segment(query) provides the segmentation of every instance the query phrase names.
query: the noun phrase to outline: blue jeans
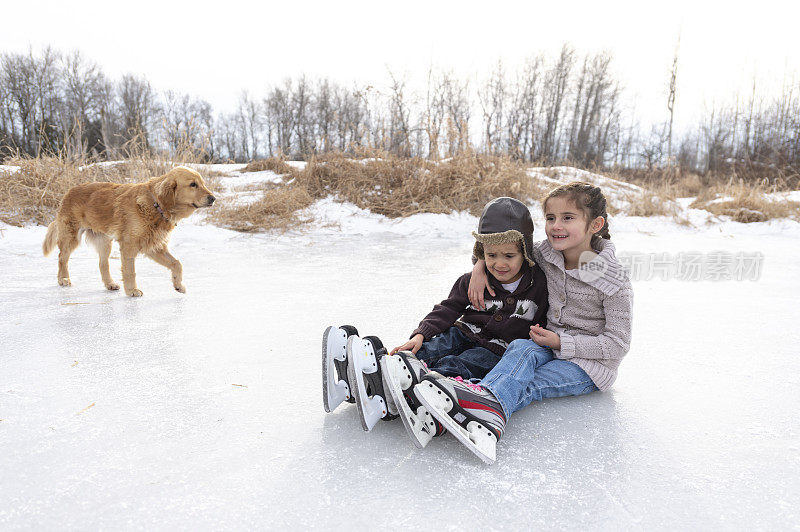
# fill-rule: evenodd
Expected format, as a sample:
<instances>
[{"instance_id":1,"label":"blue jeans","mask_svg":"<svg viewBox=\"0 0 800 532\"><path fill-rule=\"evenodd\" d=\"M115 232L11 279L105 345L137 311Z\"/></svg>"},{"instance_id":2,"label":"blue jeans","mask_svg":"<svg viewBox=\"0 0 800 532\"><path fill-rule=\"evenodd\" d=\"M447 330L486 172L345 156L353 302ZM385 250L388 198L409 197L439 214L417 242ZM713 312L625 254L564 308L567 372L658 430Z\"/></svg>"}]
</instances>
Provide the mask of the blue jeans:
<instances>
[{"instance_id":1,"label":"blue jeans","mask_svg":"<svg viewBox=\"0 0 800 532\"><path fill-rule=\"evenodd\" d=\"M465 379L482 379L501 360L500 356L468 339L458 328L453 327L424 343L416 355L418 359L425 361L429 368L449 377L459 376Z\"/></svg>"},{"instance_id":2,"label":"blue jeans","mask_svg":"<svg viewBox=\"0 0 800 532\"><path fill-rule=\"evenodd\" d=\"M568 360L555 359L553 351L549 348L540 346L531 340L515 340L510 344L501 360L479 383L494 394L501 404L506 417L533 402L548 398L588 394L598 389L582 368Z\"/></svg>"}]
</instances>

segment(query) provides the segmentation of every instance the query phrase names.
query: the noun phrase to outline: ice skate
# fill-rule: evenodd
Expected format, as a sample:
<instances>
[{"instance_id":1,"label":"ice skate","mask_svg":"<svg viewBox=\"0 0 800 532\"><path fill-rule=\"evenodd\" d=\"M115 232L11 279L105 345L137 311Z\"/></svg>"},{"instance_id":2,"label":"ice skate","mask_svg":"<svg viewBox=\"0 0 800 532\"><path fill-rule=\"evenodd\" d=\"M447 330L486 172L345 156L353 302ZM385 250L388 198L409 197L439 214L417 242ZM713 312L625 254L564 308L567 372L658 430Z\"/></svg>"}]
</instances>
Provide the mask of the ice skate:
<instances>
[{"instance_id":1,"label":"ice skate","mask_svg":"<svg viewBox=\"0 0 800 532\"><path fill-rule=\"evenodd\" d=\"M493 464L496 459L496 444L502 435L507 420L500 404L492 393L482 387L457 378L453 379L432 371L423 377L422 382L414 387L415 395L429 411L432 416L441 422L445 429L449 431L471 451L487 464Z\"/></svg>"},{"instance_id":2,"label":"ice skate","mask_svg":"<svg viewBox=\"0 0 800 532\"><path fill-rule=\"evenodd\" d=\"M347 337L359 334L355 327L348 325L337 327L329 326L323 334L322 347L322 374L323 402L325 411L329 413L336 409L338 405L345 401L353 403L354 399L351 392L347 371Z\"/></svg>"},{"instance_id":3,"label":"ice skate","mask_svg":"<svg viewBox=\"0 0 800 532\"><path fill-rule=\"evenodd\" d=\"M361 337L354 335L347 338L347 361L348 381L357 406L362 426L365 431L370 431L379 419L393 419L397 417L397 411L394 403L384 390L380 361L386 354L386 350L380 340L374 336Z\"/></svg>"},{"instance_id":4,"label":"ice skate","mask_svg":"<svg viewBox=\"0 0 800 532\"><path fill-rule=\"evenodd\" d=\"M434 436L441 435L444 431L442 425L432 417L428 410L417 398L413 391L414 386L419 383L421 378L429 372L427 366L412 353L408 351L400 351L394 355L381 357L380 362L387 390L397 408L398 413L414 445L422 450Z\"/></svg>"}]
</instances>

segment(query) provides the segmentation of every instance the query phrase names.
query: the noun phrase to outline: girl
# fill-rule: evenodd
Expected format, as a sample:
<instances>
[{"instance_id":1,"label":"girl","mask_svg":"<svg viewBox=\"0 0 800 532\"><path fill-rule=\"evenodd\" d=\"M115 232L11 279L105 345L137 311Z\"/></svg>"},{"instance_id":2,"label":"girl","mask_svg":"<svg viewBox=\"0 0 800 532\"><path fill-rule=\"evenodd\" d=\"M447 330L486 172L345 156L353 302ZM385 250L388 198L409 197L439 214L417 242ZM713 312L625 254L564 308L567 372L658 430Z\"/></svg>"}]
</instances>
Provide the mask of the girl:
<instances>
[{"instance_id":1,"label":"girl","mask_svg":"<svg viewBox=\"0 0 800 532\"><path fill-rule=\"evenodd\" d=\"M616 257L608 229L606 200L599 188L587 183L575 182L555 188L543 201L547 239L534 245L534 260L545 270L549 294L548 327L530 326L530 340L516 340L510 344L500 362L482 379L474 383L429 372L415 388L415 393L427 410L472 451L489 464L495 461L495 445L502 435L509 416L532 402L547 398L585 394L610 388L616 378L618 366L630 347L633 288ZM478 308L483 308L483 291L487 286L481 260L475 266L468 291L471 302Z\"/></svg>"}]
</instances>

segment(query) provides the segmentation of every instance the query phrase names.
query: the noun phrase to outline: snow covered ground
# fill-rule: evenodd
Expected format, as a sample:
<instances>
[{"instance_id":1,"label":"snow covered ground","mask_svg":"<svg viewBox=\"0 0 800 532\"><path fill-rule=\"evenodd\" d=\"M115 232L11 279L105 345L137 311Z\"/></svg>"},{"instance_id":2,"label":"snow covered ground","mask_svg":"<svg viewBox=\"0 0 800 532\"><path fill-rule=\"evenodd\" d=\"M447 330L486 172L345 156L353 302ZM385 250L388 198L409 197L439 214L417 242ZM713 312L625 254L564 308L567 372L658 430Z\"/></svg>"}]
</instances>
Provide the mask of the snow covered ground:
<instances>
[{"instance_id":1,"label":"snow covered ground","mask_svg":"<svg viewBox=\"0 0 800 532\"><path fill-rule=\"evenodd\" d=\"M706 223L707 213L689 213L697 227L676 226L668 219L615 218L609 227L618 249L640 270L635 281L634 340L612 391L534 404L511 418L494 466L485 466L451 437L438 438L421 452L412 447L400 422L380 422L370 434L362 431L352 404L325 415L321 401L320 343L325 325L349 323L393 346L400 343L470 265L471 236L478 219L465 214L424 215L393 221L326 199L311 207L319 223L304 233L245 235L202 224L198 215L181 223L172 237L172 252L183 261L187 295L173 291L168 272L145 257L137 261L138 283L145 297L135 299L103 290L93 249L82 245L71 257L72 288L56 285L57 259L40 254L45 227L0 227L0 505L0 529L281 529L300 527L331 529L578 529L777 529L800 527L800 365L797 302L800 298L800 224L788 221L743 225L730 222ZM719 257L752 258L760 255L759 271L737 272L749 280L719 280ZM698 256L704 270L685 269L684 258ZM119 280L119 258L115 247L111 273Z\"/></svg>"},{"instance_id":2,"label":"snow covered ground","mask_svg":"<svg viewBox=\"0 0 800 532\"><path fill-rule=\"evenodd\" d=\"M17 171L18 171L20 167L16 166L6 165L0 165L0 175L2 174L9 175L7 174L12 174Z\"/></svg>"}]
</instances>

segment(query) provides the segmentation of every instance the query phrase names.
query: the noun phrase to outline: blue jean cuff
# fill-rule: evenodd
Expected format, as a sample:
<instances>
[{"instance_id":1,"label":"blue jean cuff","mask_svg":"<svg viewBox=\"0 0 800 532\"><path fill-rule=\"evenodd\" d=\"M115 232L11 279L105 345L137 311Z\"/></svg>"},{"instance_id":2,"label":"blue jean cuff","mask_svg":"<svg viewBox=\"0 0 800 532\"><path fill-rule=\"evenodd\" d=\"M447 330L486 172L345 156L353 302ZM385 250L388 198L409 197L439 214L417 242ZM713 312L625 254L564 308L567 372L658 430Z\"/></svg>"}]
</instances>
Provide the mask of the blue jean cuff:
<instances>
[{"instance_id":1,"label":"blue jean cuff","mask_svg":"<svg viewBox=\"0 0 800 532\"><path fill-rule=\"evenodd\" d=\"M497 400L501 406L504 415L507 421L510 416L510 410L504 405L502 400L491 387L491 384L488 385L482 382L481 385L484 389L488 390Z\"/></svg>"}]
</instances>

